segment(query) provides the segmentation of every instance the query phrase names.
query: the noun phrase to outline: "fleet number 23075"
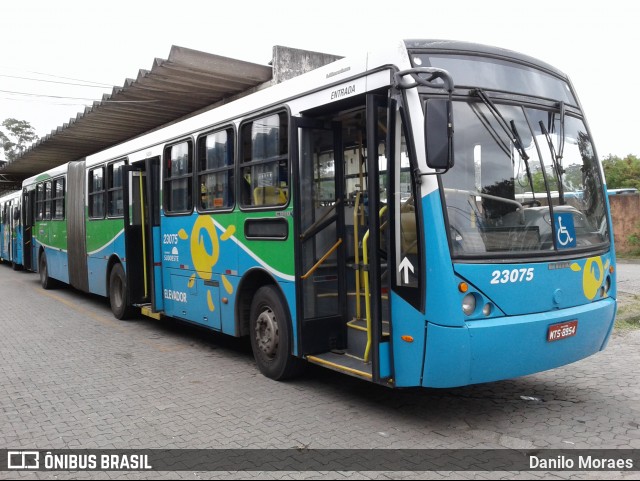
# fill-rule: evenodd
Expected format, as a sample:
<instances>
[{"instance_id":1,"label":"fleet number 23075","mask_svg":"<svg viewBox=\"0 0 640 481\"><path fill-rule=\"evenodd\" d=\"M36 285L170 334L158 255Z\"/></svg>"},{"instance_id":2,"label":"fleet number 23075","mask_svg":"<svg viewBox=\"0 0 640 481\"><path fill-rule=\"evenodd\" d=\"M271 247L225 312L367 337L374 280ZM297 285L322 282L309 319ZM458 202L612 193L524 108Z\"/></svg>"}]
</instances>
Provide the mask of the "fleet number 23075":
<instances>
[{"instance_id":1,"label":"fleet number 23075","mask_svg":"<svg viewBox=\"0 0 640 481\"><path fill-rule=\"evenodd\" d=\"M491 284L501 284L521 282L531 282L534 278L534 268L521 268L515 269L496 270L492 272Z\"/></svg>"}]
</instances>

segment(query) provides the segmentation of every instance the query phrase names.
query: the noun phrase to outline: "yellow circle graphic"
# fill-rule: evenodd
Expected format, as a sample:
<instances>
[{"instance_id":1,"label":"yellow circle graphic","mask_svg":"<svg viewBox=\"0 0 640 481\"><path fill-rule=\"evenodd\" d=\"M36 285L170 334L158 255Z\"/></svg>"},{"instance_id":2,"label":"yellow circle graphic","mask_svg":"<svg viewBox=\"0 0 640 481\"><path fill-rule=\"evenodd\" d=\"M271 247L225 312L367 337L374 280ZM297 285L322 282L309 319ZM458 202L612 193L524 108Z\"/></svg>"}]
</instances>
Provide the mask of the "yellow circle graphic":
<instances>
[{"instance_id":1,"label":"yellow circle graphic","mask_svg":"<svg viewBox=\"0 0 640 481\"><path fill-rule=\"evenodd\" d=\"M199 277L206 280L211 279L213 266L217 263L219 255L219 243L215 225L212 218L208 216L198 216L191 233L190 240L191 255L194 265ZM207 245L211 245L211 253L207 249ZM210 242L206 242L206 235Z\"/></svg>"},{"instance_id":2,"label":"yellow circle graphic","mask_svg":"<svg viewBox=\"0 0 640 481\"><path fill-rule=\"evenodd\" d=\"M585 264L583 272L583 291L585 296L589 299L593 299L597 296L598 291L601 286L605 276L605 273L601 257L588 258Z\"/></svg>"}]
</instances>

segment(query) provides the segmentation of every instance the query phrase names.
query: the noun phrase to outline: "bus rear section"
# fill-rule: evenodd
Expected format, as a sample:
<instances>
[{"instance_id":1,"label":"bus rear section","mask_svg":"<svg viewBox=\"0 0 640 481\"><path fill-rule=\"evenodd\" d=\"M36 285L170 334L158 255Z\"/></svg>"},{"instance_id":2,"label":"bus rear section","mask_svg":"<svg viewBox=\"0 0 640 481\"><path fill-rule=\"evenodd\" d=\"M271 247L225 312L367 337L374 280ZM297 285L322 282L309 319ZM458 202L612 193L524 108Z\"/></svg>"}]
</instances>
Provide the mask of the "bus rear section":
<instances>
[{"instance_id":1,"label":"bus rear section","mask_svg":"<svg viewBox=\"0 0 640 481\"><path fill-rule=\"evenodd\" d=\"M21 192L15 192L7 195L0 197L0 260L10 263L14 270L21 269L24 263L23 256L23 230Z\"/></svg>"}]
</instances>

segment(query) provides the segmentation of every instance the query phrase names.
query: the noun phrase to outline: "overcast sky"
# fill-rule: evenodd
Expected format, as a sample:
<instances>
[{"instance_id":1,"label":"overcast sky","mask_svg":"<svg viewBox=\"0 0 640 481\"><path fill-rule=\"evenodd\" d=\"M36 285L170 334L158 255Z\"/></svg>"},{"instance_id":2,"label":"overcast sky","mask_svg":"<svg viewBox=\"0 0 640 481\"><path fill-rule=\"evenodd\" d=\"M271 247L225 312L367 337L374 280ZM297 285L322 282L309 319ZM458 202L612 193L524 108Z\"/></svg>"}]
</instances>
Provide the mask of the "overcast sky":
<instances>
[{"instance_id":1,"label":"overcast sky","mask_svg":"<svg viewBox=\"0 0 640 481\"><path fill-rule=\"evenodd\" d=\"M640 91L639 87L640 2L629 0L590 2L583 0L458 0L454 1L408 0L387 2L383 0L255 1L157 0L153 1L115 0L100 2L69 0L22 0L3 2L0 12L0 121L10 117L28 121L41 138L69 120L114 86L122 86L126 78L135 78L139 69L150 69L155 58L167 58L172 44L262 64L270 62L274 44L344 55L360 50L374 39L395 38L426 38L471 41L519 51L545 61L566 72L573 81L584 109L601 158L611 154L623 157L629 154L640 155Z\"/></svg>"}]
</instances>

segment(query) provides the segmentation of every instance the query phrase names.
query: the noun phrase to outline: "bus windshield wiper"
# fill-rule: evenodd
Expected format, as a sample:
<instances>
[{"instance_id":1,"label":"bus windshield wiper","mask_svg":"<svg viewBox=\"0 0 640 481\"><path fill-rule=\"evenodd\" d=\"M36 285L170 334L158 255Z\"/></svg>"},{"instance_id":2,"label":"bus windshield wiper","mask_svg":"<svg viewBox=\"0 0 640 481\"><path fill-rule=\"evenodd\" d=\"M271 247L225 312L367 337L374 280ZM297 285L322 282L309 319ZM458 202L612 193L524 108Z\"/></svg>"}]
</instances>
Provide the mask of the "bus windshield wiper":
<instances>
[{"instance_id":1,"label":"bus windshield wiper","mask_svg":"<svg viewBox=\"0 0 640 481\"><path fill-rule=\"evenodd\" d=\"M565 106L564 101L560 101L557 105L559 112L560 117L559 122L560 123L559 128L558 137L559 135L559 142L558 149L556 154L556 158L560 161L562 161L565 142ZM548 131L551 133L556 133L555 126L555 112L550 111L549 114Z\"/></svg>"},{"instance_id":2,"label":"bus windshield wiper","mask_svg":"<svg viewBox=\"0 0 640 481\"><path fill-rule=\"evenodd\" d=\"M517 130L516 131L515 122L511 121L511 129L502 114L486 94L485 92L480 89L476 89L470 92L470 93L479 97L489 110L505 133L514 145L518 151L523 160L527 161L529 157L526 153Z\"/></svg>"},{"instance_id":3,"label":"bus windshield wiper","mask_svg":"<svg viewBox=\"0 0 640 481\"><path fill-rule=\"evenodd\" d=\"M495 105L481 89L476 89L471 93L478 96L487 107L503 130L514 145L525 164L527 176L531 189L533 198L535 201L535 191L530 167L528 162L529 157L525 150L519 133L517 129L515 121L511 119L510 126L506 121L506 120Z\"/></svg>"},{"instance_id":4,"label":"bus windshield wiper","mask_svg":"<svg viewBox=\"0 0 640 481\"><path fill-rule=\"evenodd\" d=\"M564 170L561 165L561 161L562 157L558 152L557 154L550 135L543 121L538 121L542 132L545 137L550 151L554 169L556 176L558 187L558 191L559 197L561 204L564 204L564 192L562 176L564 174ZM563 143L561 140L560 148L564 147ZM563 130L561 127L561 134ZM563 115L560 116L563 118Z\"/></svg>"},{"instance_id":5,"label":"bus windshield wiper","mask_svg":"<svg viewBox=\"0 0 640 481\"><path fill-rule=\"evenodd\" d=\"M511 152L510 148L508 144L500 134L496 130L487 117L484 112L483 113L479 107L479 104L471 104L470 107L472 111L480 121L482 125L487 131L496 144L504 153L507 157L511 158Z\"/></svg>"},{"instance_id":6,"label":"bus windshield wiper","mask_svg":"<svg viewBox=\"0 0 640 481\"><path fill-rule=\"evenodd\" d=\"M564 127L565 129L565 105L563 101L559 101L560 115L560 141L557 158L560 162L562 160L565 142Z\"/></svg>"}]
</instances>

